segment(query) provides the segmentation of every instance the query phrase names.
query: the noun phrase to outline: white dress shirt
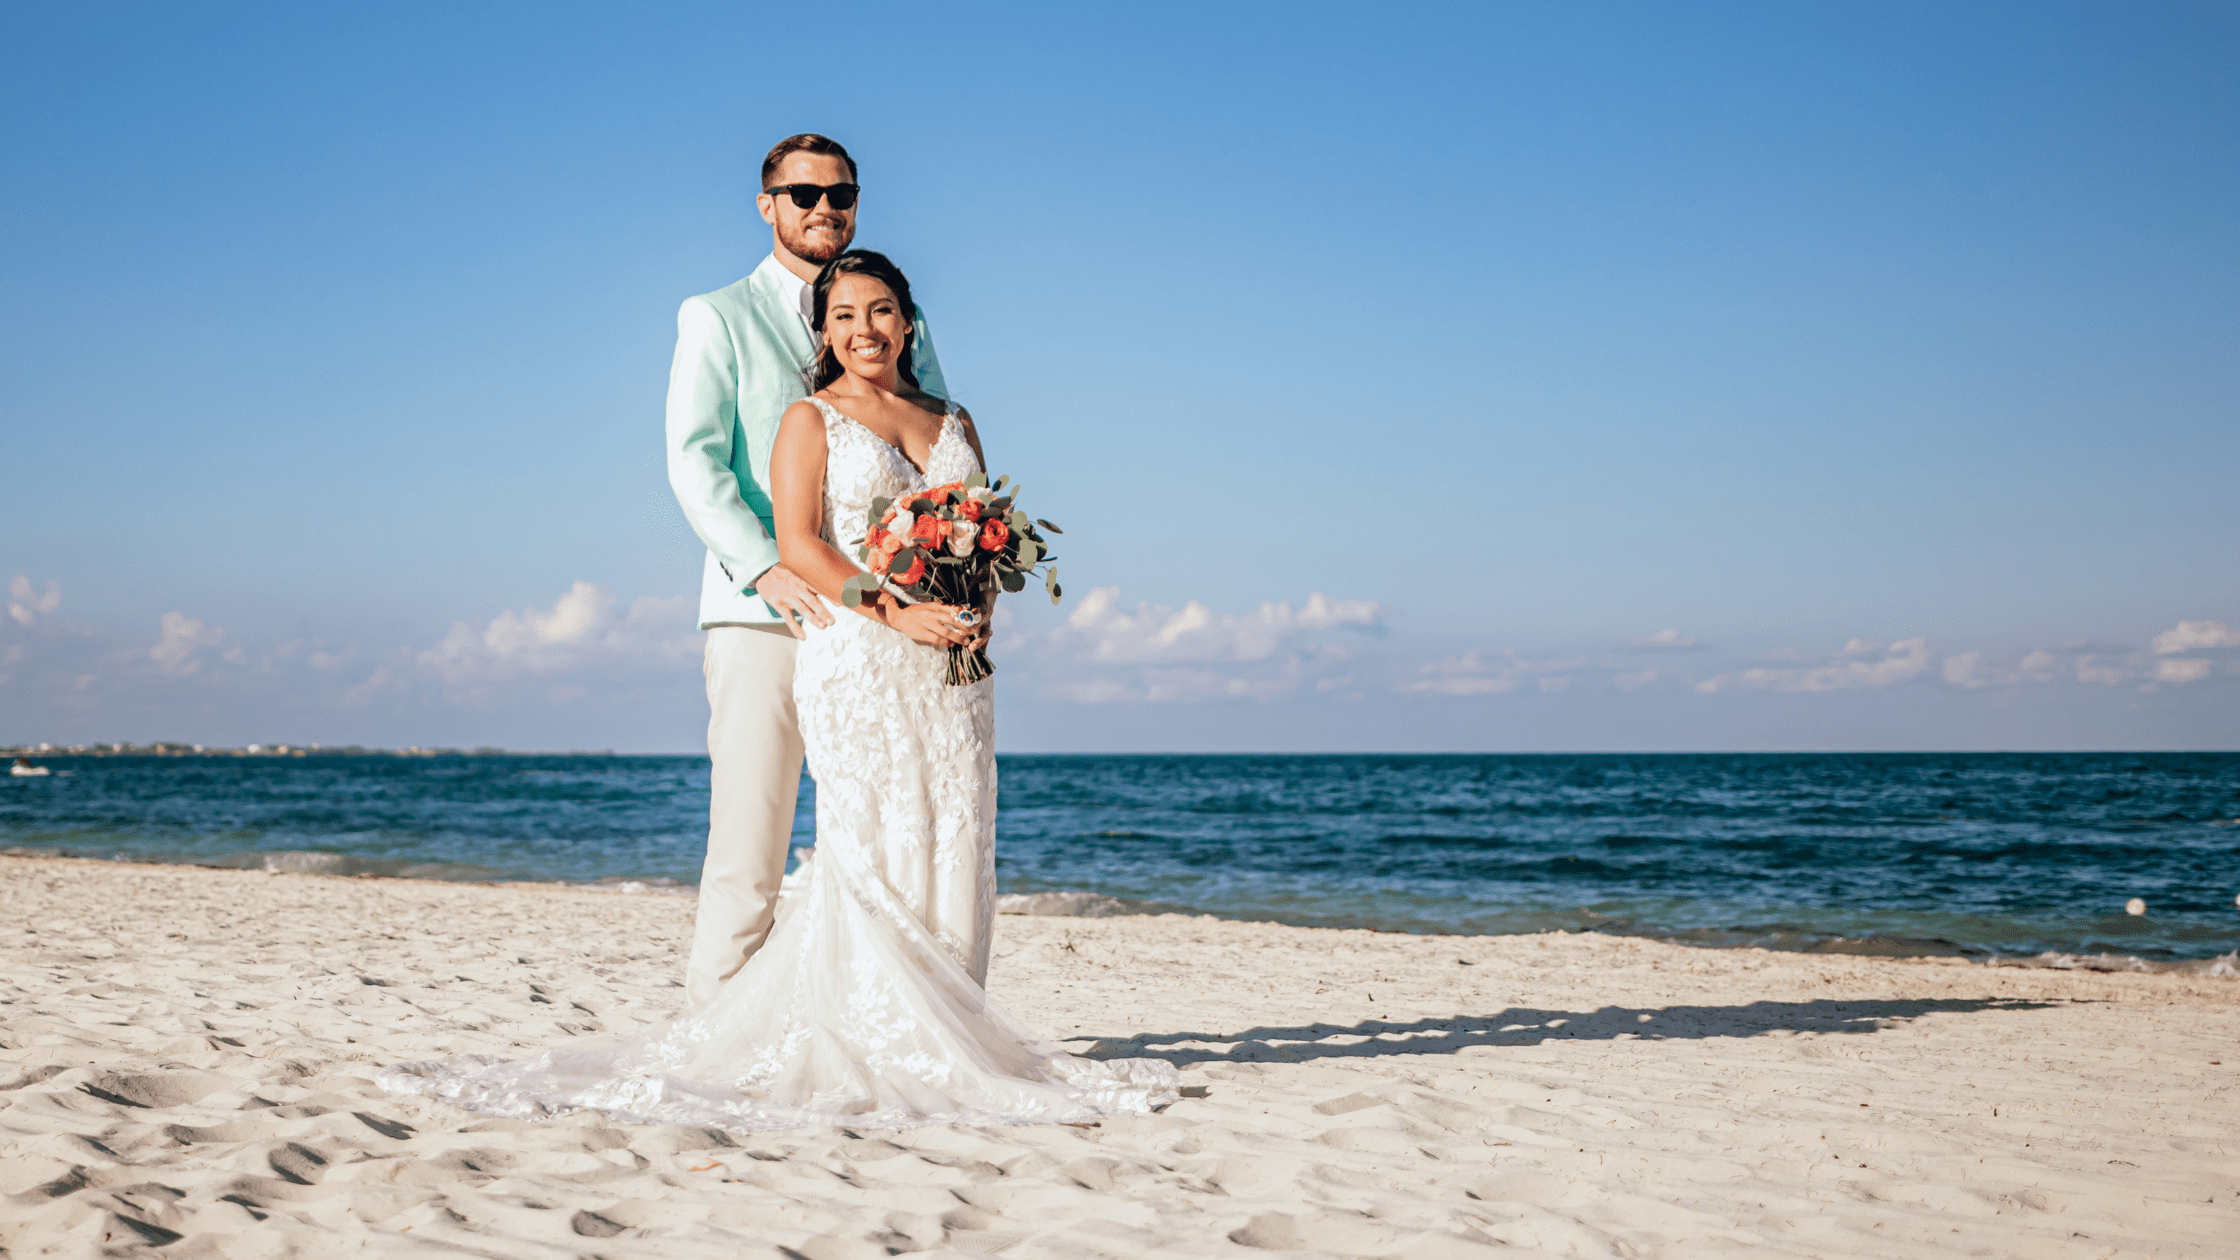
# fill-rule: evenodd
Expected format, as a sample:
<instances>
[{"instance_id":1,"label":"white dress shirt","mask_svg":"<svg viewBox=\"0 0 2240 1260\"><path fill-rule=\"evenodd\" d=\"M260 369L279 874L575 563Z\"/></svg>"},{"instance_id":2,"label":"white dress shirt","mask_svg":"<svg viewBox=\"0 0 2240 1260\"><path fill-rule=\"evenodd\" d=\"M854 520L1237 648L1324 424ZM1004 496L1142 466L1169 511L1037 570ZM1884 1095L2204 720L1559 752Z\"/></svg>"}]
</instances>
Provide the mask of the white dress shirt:
<instances>
[{"instance_id":1,"label":"white dress shirt","mask_svg":"<svg viewBox=\"0 0 2240 1260\"><path fill-rule=\"evenodd\" d=\"M817 340L817 331L812 323L814 295L811 284L803 280L789 269L780 266L780 284L797 310L804 326L809 332L813 345Z\"/></svg>"}]
</instances>

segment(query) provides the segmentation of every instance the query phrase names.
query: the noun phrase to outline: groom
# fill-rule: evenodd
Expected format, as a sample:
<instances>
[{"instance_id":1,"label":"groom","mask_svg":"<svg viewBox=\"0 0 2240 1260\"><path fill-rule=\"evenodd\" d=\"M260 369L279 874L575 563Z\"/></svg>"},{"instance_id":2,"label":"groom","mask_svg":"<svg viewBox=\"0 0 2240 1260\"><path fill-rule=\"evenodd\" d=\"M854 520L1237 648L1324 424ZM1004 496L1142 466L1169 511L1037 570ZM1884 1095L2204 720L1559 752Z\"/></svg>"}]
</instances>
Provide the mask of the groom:
<instances>
[{"instance_id":1,"label":"groom","mask_svg":"<svg viewBox=\"0 0 2240 1260\"><path fill-rule=\"evenodd\" d=\"M772 229L772 253L745 279L682 303L666 408L667 469L670 483L694 531L707 546L698 621L706 633L704 673L711 712L708 737L711 772L710 825L686 985L689 1007L702 1007L764 942L770 931L789 846L803 757L792 692L795 649L806 624L829 627L832 616L807 583L778 563L768 488L769 459L782 412L807 394L805 377L818 344L810 325L813 282L823 264L847 249L854 237L858 185L855 164L840 143L811 132L780 140L763 160L757 209ZM912 355L923 391L945 398L948 393L920 311Z\"/></svg>"}]
</instances>

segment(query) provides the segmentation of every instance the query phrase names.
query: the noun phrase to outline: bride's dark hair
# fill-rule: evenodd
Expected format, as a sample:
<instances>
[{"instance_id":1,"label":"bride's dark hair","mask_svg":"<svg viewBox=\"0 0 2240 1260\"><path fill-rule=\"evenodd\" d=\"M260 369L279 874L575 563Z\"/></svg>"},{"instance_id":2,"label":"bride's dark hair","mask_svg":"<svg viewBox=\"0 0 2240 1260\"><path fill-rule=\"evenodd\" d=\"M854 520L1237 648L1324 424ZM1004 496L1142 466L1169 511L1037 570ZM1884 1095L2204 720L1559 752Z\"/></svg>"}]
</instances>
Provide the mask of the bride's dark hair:
<instances>
[{"instance_id":1,"label":"bride's dark hair","mask_svg":"<svg viewBox=\"0 0 2240 1260\"><path fill-rule=\"evenodd\" d=\"M909 328L898 361L899 376L913 389L920 388L913 364L916 310L907 278L884 254L867 250L849 250L824 263L812 287L813 300L812 323L819 338L819 353L810 375L809 392L821 391L844 374L824 335L829 291L841 275L861 275L878 280L891 291Z\"/></svg>"}]
</instances>

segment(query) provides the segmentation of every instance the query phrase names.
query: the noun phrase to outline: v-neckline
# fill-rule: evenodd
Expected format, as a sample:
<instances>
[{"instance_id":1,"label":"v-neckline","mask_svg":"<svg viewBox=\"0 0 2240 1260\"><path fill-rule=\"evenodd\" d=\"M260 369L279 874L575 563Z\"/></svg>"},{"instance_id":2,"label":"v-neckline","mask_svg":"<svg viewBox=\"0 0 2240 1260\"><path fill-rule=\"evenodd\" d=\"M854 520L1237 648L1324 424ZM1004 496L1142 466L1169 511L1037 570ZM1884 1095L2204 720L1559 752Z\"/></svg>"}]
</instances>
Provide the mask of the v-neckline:
<instances>
[{"instance_id":1,"label":"v-neckline","mask_svg":"<svg viewBox=\"0 0 2240 1260\"><path fill-rule=\"evenodd\" d=\"M945 409L935 436L928 448L927 466L921 466L912 460L904 448L886 439L866 425L825 400L812 398L817 405L853 425L868 435L877 443L895 454L922 479L927 476L932 457L946 436L953 411Z\"/></svg>"}]
</instances>

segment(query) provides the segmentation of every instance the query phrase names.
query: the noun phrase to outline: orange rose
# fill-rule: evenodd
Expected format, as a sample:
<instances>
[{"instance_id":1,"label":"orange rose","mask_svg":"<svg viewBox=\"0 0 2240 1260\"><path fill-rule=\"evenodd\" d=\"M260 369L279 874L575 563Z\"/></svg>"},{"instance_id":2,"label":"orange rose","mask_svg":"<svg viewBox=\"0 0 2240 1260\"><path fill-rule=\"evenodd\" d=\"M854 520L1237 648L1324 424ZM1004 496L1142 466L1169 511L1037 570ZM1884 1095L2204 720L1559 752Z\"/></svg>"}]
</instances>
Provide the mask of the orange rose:
<instances>
[{"instance_id":1,"label":"orange rose","mask_svg":"<svg viewBox=\"0 0 2240 1260\"><path fill-rule=\"evenodd\" d=\"M983 507L979 502L966 498L956 504L956 513L958 518L971 521L977 521L981 519Z\"/></svg>"},{"instance_id":2,"label":"orange rose","mask_svg":"<svg viewBox=\"0 0 2240 1260\"><path fill-rule=\"evenodd\" d=\"M907 536L914 542L930 546L938 545L945 535L944 523L932 513L924 513L915 517Z\"/></svg>"},{"instance_id":3,"label":"orange rose","mask_svg":"<svg viewBox=\"0 0 2240 1260\"><path fill-rule=\"evenodd\" d=\"M984 523L978 544L981 549L996 552L1002 551L1008 542L1010 531L1002 519L991 519Z\"/></svg>"},{"instance_id":4,"label":"orange rose","mask_svg":"<svg viewBox=\"0 0 2240 1260\"><path fill-rule=\"evenodd\" d=\"M890 572L892 580L903 587L911 586L922 580L925 574L926 566L923 552L913 551L910 554L910 563L907 570Z\"/></svg>"}]
</instances>

